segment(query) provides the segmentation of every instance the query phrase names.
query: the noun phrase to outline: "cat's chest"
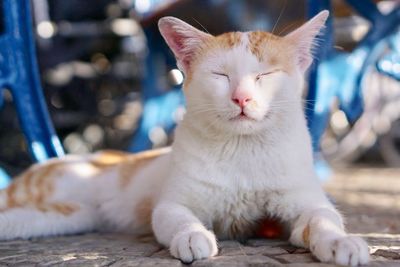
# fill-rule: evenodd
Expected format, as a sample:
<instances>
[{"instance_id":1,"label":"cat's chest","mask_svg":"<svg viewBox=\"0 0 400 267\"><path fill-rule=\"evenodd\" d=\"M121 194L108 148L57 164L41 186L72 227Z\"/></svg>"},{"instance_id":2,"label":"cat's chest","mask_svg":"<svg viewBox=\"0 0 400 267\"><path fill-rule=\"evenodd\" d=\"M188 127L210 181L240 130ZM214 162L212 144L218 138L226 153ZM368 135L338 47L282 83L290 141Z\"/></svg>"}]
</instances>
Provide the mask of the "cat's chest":
<instances>
[{"instance_id":1,"label":"cat's chest","mask_svg":"<svg viewBox=\"0 0 400 267\"><path fill-rule=\"evenodd\" d=\"M279 168L275 162L259 159L255 161L247 160L228 161L220 162L212 166L203 165L203 167L199 167L198 171L193 173L193 177L197 179L209 181L221 187L228 188L232 191L237 192L242 198L255 200L263 192L267 192L285 187L283 182L286 175L286 170L283 168Z\"/></svg>"},{"instance_id":2,"label":"cat's chest","mask_svg":"<svg viewBox=\"0 0 400 267\"><path fill-rule=\"evenodd\" d=\"M219 238L230 238L243 238L254 234L261 219L268 217L272 214L271 205L275 200L277 196L277 192L266 190L256 190L228 192L223 190L218 193L216 192L207 196L208 202L204 216L204 218Z\"/></svg>"},{"instance_id":3,"label":"cat's chest","mask_svg":"<svg viewBox=\"0 0 400 267\"><path fill-rule=\"evenodd\" d=\"M268 200L272 195L268 191L258 190L252 191L240 191L228 193L224 194L219 200L219 204L215 206L215 211L216 217L227 218L233 220L239 218L254 218L259 216L266 212Z\"/></svg>"}]
</instances>

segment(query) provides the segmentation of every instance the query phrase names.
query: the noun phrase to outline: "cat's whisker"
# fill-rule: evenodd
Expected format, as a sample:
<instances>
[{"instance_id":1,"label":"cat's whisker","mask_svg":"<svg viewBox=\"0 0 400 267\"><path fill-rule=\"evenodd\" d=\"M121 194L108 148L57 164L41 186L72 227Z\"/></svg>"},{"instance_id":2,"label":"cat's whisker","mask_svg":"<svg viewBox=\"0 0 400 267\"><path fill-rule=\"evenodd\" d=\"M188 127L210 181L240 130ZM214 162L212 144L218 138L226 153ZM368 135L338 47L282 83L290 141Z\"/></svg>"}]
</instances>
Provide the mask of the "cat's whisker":
<instances>
[{"instance_id":1,"label":"cat's whisker","mask_svg":"<svg viewBox=\"0 0 400 267\"><path fill-rule=\"evenodd\" d=\"M280 36L284 33L286 33L284 32L289 29L291 30L287 32L291 32L294 28L298 28L293 26L297 25L296 24L296 22L295 22L293 23L292 23L284 27L278 34L278 36Z\"/></svg>"},{"instance_id":2,"label":"cat's whisker","mask_svg":"<svg viewBox=\"0 0 400 267\"><path fill-rule=\"evenodd\" d=\"M275 29L279 22L286 8L287 4L287 0L285 0L282 8L281 9L281 10L276 22L275 23L271 31L272 34L274 34Z\"/></svg>"},{"instance_id":3,"label":"cat's whisker","mask_svg":"<svg viewBox=\"0 0 400 267\"><path fill-rule=\"evenodd\" d=\"M209 104L211 105L193 105L189 107L187 107L188 112L190 110L206 109L217 110L232 110L232 108L228 107L223 107L217 106L213 104Z\"/></svg>"},{"instance_id":4,"label":"cat's whisker","mask_svg":"<svg viewBox=\"0 0 400 267\"><path fill-rule=\"evenodd\" d=\"M277 106L271 105L270 108L275 109L287 110L289 109L294 110L292 109L297 109L301 108L301 110L308 110L312 111L315 109L310 108L305 107L307 106L300 106L300 107L296 105L281 105Z\"/></svg>"},{"instance_id":5,"label":"cat's whisker","mask_svg":"<svg viewBox=\"0 0 400 267\"><path fill-rule=\"evenodd\" d=\"M191 109L187 111L191 113L189 114L195 115L207 113L223 113L230 112L233 110L229 109L213 108L215 109Z\"/></svg>"},{"instance_id":6,"label":"cat's whisker","mask_svg":"<svg viewBox=\"0 0 400 267\"><path fill-rule=\"evenodd\" d=\"M220 122L220 118L218 117L217 116L214 120L209 123L208 124L205 129L205 132L207 132L218 123Z\"/></svg>"},{"instance_id":7,"label":"cat's whisker","mask_svg":"<svg viewBox=\"0 0 400 267\"><path fill-rule=\"evenodd\" d=\"M286 8L287 4L287 0L285 0L282 8L281 9L280 13L271 31L271 35L270 36L266 42L268 45L272 39L275 35L274 34L275 29L277 26Z\"/></svg>"},{"instance_id":8,"label":"cat's whisker","mask_svg":"<svg viewBox=\"0 0 400 267\"><path fill-rule=\"evenodd\" d=\"M202 29L205 29L203 30L209 34L211 33L197 20L193 17L191 18L198 24L199 24Z\"/></svg>"},{"instance_id":9,"label":"cat's whisker","mask_svg":"<svg viewBox=\"0 0 400 267\"><path fill-rule=\"evenodd\" d=\"M301 102L305 102L309 103L316 102L316 100L310 100L304 99L302 100L289 100L275 101L272 103L286 103L290 102L288 103L292 102L296 103Z\"/></svg>"},{"instance_id":10,"label":"cat's whisker","mask_svg":"<svg viewBox=\"0 0 400 267\"><path fill-rule=\"evenodd\" d=\"M273 103L269 105L272 106L279 106L290 105L301 106L302 106L306 103L296 102L283 102L279 103Z\"/></svg>"}]
</instances>

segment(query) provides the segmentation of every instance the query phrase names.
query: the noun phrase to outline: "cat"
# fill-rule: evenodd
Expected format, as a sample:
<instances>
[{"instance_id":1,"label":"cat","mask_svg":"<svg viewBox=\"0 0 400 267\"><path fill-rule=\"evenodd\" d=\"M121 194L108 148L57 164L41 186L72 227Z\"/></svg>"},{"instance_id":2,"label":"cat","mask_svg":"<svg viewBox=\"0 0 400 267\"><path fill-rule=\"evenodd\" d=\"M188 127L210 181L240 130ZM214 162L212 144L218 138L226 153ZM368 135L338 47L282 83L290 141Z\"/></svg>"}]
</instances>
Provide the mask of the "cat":
<instances>
[{"instance_id":1,"label":"cat","mask_svg":"<svg viewBox=\"0 0 400 267\"><path fill-rule=\"evenodd\" d=\"M231 32L216 36L201 31L174 17L164 17L159 20L160 32L176 57L178 66L186 76L183 88L188 110L177 128L173 147L133 154L113 151L105 151L83 156L71 155L34 165L15 179L11 185L0 193L0 240L76 233L97 230L114 230L140 235L153 233L159 243L169 248L171 255L186 263L214 256L218 253L217 239L246 238L253 235L259 221L268 217L278 219L289 228L289 241L296 246L308 248L320 261L346 265L366 264L369 260L368 246L361 238L348 235L344 230L342 216L326 197L314 172L311 143L303 111L301 98L305 72L312 62L312 50L317 36L329 15L324 10L299 28L282 37L266 32Z\"/></svg>"}]
</instances>

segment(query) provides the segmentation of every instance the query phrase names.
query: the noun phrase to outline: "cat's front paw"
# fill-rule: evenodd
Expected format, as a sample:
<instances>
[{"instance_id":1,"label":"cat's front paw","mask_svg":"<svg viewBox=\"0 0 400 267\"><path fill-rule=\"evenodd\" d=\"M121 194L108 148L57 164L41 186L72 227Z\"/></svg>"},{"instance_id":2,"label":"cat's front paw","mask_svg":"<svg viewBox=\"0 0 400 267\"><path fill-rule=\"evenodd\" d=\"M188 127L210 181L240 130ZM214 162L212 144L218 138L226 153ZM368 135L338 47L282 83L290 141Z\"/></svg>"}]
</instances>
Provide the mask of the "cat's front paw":
<instances>
[{"instance_id":1,"label":"cat's front paw","mask_svg":"<svg viewBox=\"0 0 400 267\"><path fill-rule=\"evenodd\" d=\"M367 243L362 239L358 237L352 236L345 236L340 238L334 239L323 237L312 242L310 245L311 252L322 262L331 262L335 263L339 265L350 266L354 266L367 264L369 261L369 251Z\"/></svg>"},{"instance_id":2,"label":"cat's front paw","mask_svg":"<svg viewBox=\"0 0 400 267\"><path fill-rule=\"evenodd\" d=\"M171 242L170 249L171 254L185 263L189 263L195 260L207 258L211 257L216 255L218 251L217 246L216 238L214 234L207 230L198 230L194 231L184 231L176 234L176 235Z\"/></svg>"}]
</instances>

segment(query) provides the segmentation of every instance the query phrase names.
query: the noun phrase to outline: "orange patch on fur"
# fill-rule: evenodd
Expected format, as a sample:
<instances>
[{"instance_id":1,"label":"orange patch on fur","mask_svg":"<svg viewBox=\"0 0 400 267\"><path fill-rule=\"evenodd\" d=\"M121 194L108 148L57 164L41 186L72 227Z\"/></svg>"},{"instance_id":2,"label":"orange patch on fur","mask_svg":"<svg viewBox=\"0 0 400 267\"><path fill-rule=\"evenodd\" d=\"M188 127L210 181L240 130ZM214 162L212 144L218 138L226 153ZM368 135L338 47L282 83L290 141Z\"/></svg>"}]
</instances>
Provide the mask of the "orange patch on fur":
<instances>
[{"instance_id":1,"label":"orange patch on fur","mask_svg":"<svg viewBox=\"0 0 400 267\"><path fill-rule=\"evenodd\" d=\"M23 185L26 196L26 200L27 202L32 200L33 198L31 187L32 178L34 174L34 172L30 169L23 175L25 176L21 177L22 181L23 181Z\"/></svg>"},{"instance_id":2,"label":"orange patch on fur","mask_svg":"<svg viewBox=\"0 0 400 267\"><path fill-rule=\"evenodd\" d=\"M265 61L271 66L273 66L282 70L288 72L292 71L293 67L292 45L288 43L286 39L267 32L259 31L249 32L249 42L247 47L252 54L261 62Z\"/></svg>"},{"instance_id":3,"label":"orange patch on fur","mask_svg":"<svg viewBox=\"0 0 400 267\"><path fill-rule=\"evenodd\" d=\"M35 166L30 168L25 172L21 175L15 178L13 182L10 186L3 191L6 195L6 207L2 208L3 211L7 209L24 206L34 205L37 207L44 203L47 198L52 194L53 190L53 182L52 175L54 170L60 166L64 164L59 161L54 161L49 163L46 163L40 166Z\"/></svg>"},{"instance_id":4,"label":"orange patch on fur","mask_svg":"<svg viewBox=\"0 0 400 267\"><path fill-rule=\"evenodd\" d=\"M16 177L9 187L2 191L6 197L6 206L1 208L1 211L18 207L27 206L33 206L41 211L48 211L46 200L54 191L54 183L52 176L55 170L60 166L64 165L64 163L60 161L54 161L49 163L46 163L40 166L35 166L30 168L20 176ZM64 208L63 212L67 211Z\"/></svg>"},{"instance_id":5,"label":"orange patch on fur","mask_svg":"<svg viewBox=\"0 0 400 267\"><path fill-rule=\"evenodd\" d=\"M31 187L30 185L31 179L34 173L31 168L29 169L21 175L15 178L12 184L1 192L4 194L5 192L6 201L5 206L0 209L3 211L7 209L20 206L30 201L31 193Z\"/></svg>"},{"instance_id":6,"label":"orange patch on fur","mask_svg":"<svg viewBox=\"0 0 400 267\"><path fill-rule=\"evenodd\" d=\"M279 59L275 56L273 56L271 55L268 60L269 65L273 65L272 66L279 64Z\"/></svg>"},{"instance_id":7,"label":"orange patch on fur","mask_svg":"<svg viewBox=\"0 0 400 267\"><path fill-rule=\"evenodd\" d=\"M132 156L128 153L122 152L120 151L106 150L95 155L95 157L89 161L90 163L91 164L98 168L106 168L122 162L126 160L130 156Z\"/></svg>"},{"instance_id":8,"label":"orange patch on fur","mask_svg":"<svg viewBox=\"0 0 400 267\"><path fill-rule=\"evenodd\" d=\"M152 198L150 197L145 197L137 203L134 213L137 220L140 224L147 225L151 224L151 219L154 202Z\"/></svg>"},{"instance_id":9,"label":"orange patch on fur","mask_svg":"<svg viewBox=\"0 0 400 267\"><path fill-rule=\"evenodd\" d=\"M239 45L241 41L241 37L242 33L238 32L228 32L215 37L215 41L217 42L219 47L228 48L228 49L232 48L237 45Z\"/></svg>"},{"instance_id":10,"label":"orange patch on fur","mask_svg":"<svg viewBox=\"0 0 400 267\"><path fill-rule=\"evenodd\" d=\"M280 38L270 33L261 31L255 31L249 33L249 41L248 48L252 53L252 54L256 56L259 61L261 62L264 60L265 56L265 49L267 48L268 42L273 42Z\"/></svg>"},{"instance_id":11,"label":"orange patch on fur","mask_svg":"<svg viewBox=\"0 0 400 267\"><path fill-rule=\"evenodd\" d=\"M77 206L71 204L63 203L54 203L49 205L51 210L64 215L67 216L73 213L79 209Z\"/></svg>"},{"instance_id":12,"label":"orange patch on fur","mask_svg":"<svg viewBox=\"0 0 400 267\"><path fill-rule=\"evenodd\" d=\"M302 234L302 238L304 243L307 247L309 246L309 242L310 230L310 225L307 225L304 229Z\"/></svg>"},{"instance_id":13,"label":"orange patch on fur","mask_svg":"<svg viewBox=\"0 0 400 267\"><path fill-rule=\"evenodd\" d=\"M59 162L53 162L43 166L39 173L34 176L34 185L36 189L36 193L33 198L33 202L37 205L44 202L53 192L54 190L53 186L54 188L53 182L54 184L54 179L51 179L51 176L56 169L61 166L65 163Z\"/></svg>"},{"instance_id":14,"label":"orange patch on fur","mask_svg":"<svg viewBox=\"0 0 400 267\"><path fill-rule=\"evenodd\" d=\"M6 190L7 202L6 207L8 208L12 208L18 206L18 204L15 198L15 194L17 189L17 183L13 182Z\"/></svg>"},{"instance_id":15,"label":"orange patch on fur","mask_svg":"<svg viewBox=\"0 0 400 267\"><path fill-rule=\"evenodd\" d=\"M54 212L62 214L66 216L67 216L79 210L79 207L76 205L74 205L66 203L39 203L35 206L39 211L44 212Z\"/></svg>"}]
</instances>

